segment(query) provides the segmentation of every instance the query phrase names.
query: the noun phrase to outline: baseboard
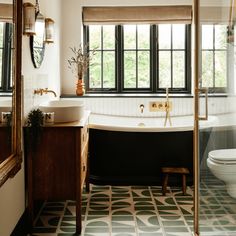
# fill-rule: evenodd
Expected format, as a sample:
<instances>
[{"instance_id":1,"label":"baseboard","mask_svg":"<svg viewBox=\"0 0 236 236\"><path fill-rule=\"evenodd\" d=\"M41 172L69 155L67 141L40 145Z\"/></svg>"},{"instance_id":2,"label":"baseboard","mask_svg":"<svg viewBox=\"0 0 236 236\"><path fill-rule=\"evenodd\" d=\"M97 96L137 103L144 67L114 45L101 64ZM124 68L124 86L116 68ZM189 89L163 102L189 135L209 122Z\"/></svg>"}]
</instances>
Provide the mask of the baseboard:
<instances>
[{"instance_id":1,"label":"baseboard","mask_svg":"<svg viewBox=\"0 0 236 236\"><path fill-rule=\"evenodd\" d=\"M25 209L25 210L17 224L14 229L12 233L11 232L11 236L24 236L28 235L29 230L28 227L28 216L27 209Z\"/></svg>"}]
</instances>

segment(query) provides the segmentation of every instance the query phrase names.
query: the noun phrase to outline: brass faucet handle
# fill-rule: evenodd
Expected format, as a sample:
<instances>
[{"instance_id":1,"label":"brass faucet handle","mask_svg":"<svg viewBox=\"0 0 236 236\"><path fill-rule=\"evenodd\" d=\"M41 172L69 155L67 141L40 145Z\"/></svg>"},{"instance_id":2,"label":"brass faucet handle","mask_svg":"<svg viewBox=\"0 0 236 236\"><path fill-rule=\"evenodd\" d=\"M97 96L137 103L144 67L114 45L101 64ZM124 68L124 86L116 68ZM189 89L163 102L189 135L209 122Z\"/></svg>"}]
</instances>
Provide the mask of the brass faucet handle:
<instances>
[{"instance_id":1,"label":"brass faucet handle","mask_svg":"<svg viewBox=\"0 0 236 236\"><path fill-rule=\"evenodd\" d=\"M140 107L141 113L143 113L145 105L144 107L144 104L140 104L139 109Z\"/></svg>"}]
</instances>

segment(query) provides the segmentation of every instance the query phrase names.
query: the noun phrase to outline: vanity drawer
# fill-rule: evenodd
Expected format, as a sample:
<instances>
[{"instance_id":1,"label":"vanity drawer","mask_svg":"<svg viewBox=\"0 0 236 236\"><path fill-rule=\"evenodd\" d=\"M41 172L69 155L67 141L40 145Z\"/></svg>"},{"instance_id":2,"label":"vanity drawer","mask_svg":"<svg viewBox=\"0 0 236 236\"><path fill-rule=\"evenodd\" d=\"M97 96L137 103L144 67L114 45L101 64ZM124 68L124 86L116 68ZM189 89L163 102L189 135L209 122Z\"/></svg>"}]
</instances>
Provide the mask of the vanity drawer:
<instances>
[{"instance_id":1,"label":"vanity drawer","mask_svg":"<svg viewBox=\"0 0 236 236\"><path fill-rule=\"evenodd\" d=\"M89 132L89 128L87 123L82 129L81 127L81 148L83 151L85 144L86 146L86 144L88 140Z\"/></svg>"}]
</instances>

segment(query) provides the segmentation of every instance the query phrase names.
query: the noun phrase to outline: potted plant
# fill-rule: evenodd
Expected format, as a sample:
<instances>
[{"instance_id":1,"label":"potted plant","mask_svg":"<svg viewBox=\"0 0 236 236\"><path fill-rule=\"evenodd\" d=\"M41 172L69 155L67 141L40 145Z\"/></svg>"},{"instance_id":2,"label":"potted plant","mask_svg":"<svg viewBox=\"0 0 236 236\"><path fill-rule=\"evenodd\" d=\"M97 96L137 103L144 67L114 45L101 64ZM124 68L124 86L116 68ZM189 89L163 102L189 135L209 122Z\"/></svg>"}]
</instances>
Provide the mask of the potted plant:
<instances>
[{"instance_id":1,"label":"potted plant","mask_svg":"<svg viewBox=\"0 0 236 236\"><path fill-rule=\"evenodd\" d=\"M26 123L26 138L28 142L32 147L32 150L35 150L37 145L40 140L44 118L43 112L39 109L34 109L29 112Z\"/></svg>"},{"instance_id":2,"label":"potted plant","mask_svg":"<svg viewBox=\"0 0 236 236\"><path fill-rule=\"evenodd\" d=\"M76 92L77 96L82 96L85 92L84 75L86 72L89 66L92 58L95 54L95 49L88 51L88 45L85 45L83 50L81 44L80 44L79 48L73 47L74 48L70 48L73 54L73 56L68 60L69 66L69 67L72 71L72 73L76 74L77 80Z\"/></svg>"}]
</instances>

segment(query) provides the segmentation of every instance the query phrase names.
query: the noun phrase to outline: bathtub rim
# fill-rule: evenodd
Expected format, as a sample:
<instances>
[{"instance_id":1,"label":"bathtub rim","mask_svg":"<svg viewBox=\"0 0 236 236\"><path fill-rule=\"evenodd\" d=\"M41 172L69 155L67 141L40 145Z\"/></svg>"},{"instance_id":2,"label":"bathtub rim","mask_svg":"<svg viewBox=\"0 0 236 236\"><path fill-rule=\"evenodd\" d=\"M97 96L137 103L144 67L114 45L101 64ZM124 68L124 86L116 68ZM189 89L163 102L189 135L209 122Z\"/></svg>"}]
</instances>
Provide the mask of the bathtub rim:
<instances>
[{"instance_id":1,"label":"bathtub rim","mask_svg":"<svg viewBox=\"0 0 236 236\"><path fill-rule=\"evenodd\" d=\"M89 121L89 128L94 129L111 131L130 132L174 132L193 131L194 129L194 122L192 119L192 125L174 126L169 126L169 123L165 128L164 126L164 122L165 118L163 117L132 117L120 116L108 115L93 113L91 113ZM117 118L121 119L122 118L126 119L128 118L129 120L133 118L134 119L138 120L153 119L157 119L163 121L163 127L161 126L139 126L140 122L136 122L137 125L131 126L120 125L102 124L97 120L96 119L100 118L102 119L104 117L108 117L112 119ZM213 119L213 123L212 121L210 121L201 127L202 129L209 128L213 127L213 124L217 122L217 117L215 116L208 116ZM172 118L174 118L181 119L182 117L193 118L193 116L178 116ZM95 123L94 121L95 118Z\"/></svg>"}]
</instances>

